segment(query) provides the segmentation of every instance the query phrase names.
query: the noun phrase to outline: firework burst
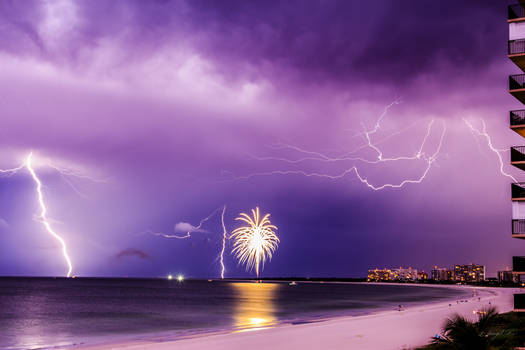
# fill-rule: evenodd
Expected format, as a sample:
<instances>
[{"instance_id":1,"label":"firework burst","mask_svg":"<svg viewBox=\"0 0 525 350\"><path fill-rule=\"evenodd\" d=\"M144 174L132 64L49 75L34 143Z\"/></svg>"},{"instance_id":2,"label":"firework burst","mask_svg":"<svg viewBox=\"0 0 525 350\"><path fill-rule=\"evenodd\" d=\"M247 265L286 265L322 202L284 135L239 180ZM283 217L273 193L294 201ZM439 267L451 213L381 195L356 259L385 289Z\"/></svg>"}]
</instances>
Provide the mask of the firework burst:
<instances>
[{"instance_id":1,"label":"firework burst","mask_svg":"<svg viewBox=\"0 0 525 350\"><path fill-rule=\"evenodd\" d=\"M261 218L260 212L258 207L251 209L252 217L245 213L241 213L235 220L244 222L246 225L238 228L233 231L231 236L234 240L232 253L239 260L239 264L245 265L248 271L255 269L258 278L260 267L262 269L266 260L271 260L272 255L275 251L280 241L274 231L278 228L270 223L269 218L270 214L266 214Z\"/></svg>"}]
</instances>

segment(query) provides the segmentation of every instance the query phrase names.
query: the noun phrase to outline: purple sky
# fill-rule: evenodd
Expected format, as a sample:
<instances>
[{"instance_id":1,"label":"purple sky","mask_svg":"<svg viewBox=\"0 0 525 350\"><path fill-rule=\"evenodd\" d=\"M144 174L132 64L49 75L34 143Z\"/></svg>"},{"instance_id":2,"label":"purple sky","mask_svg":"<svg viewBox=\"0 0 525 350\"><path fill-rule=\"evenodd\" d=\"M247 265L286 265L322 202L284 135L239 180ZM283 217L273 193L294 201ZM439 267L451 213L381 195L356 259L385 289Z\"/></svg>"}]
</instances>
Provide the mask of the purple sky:
<instances>
[{"instance_id":1,"label":"purple sky","mask_svg":"<svg viewBox=\"0 0 525 350\"><path fill-rule=\"evenodd\" d=\"M508 110L523 108L507 91L508 74L520 72L506 57L508 34L505 1L488 4L473 1L283 1L0 1L0 168L17 167L31 149L41 164L35 169L44 183L44 195L54 227L66 241L77 276L163 276L180 272L193 277L217 277L220 270L217 258L223 238L218 215L187 239L166 239L146 232L174 233L174 225L196 224L218 207L227 206L225 224L233 231L237 214L259 205L277 227L281 243L264 276L364 276L368 268L404 265L428 270L431 266L473 262L487 265L489 276L511 264L511 255L522 255L525 244L511 238L510 179L500 173L497 155L489 150L486 139L473 136L463 119L480 129L484 120L495 147L503 149L524 143L522 138L508 129ZM0 178L0 275L63 275L67 270L58 245L34 218L38 211L34 185L27 171L23 170L12 176ZM442 128L447 126L441 149L422 183L374 191L359 181L353 172L336 179L296 174L244 177L251 174L284 171L337 175L354 166L375 186L419 178L427 165L424 159L371 164L352 160L330 162L313 159L292 163L273 158L299 159L313 156L275 145L287 144L335 158L367 144L363 130L371 130L388 104L399 102L391 107L371 139L384 153L384 157L415 156L431 121L435 120L422 153L429 157L437 149ZM230 254L230 243L225 257L227 276L248 276ZM63 176L48 166L50 162L106 182ZM375 161L378 153L365 146L353 155ZM509 166L509 152L502 152L505 170L519 179L520 171Z\"/></svg>"}]
</instances>

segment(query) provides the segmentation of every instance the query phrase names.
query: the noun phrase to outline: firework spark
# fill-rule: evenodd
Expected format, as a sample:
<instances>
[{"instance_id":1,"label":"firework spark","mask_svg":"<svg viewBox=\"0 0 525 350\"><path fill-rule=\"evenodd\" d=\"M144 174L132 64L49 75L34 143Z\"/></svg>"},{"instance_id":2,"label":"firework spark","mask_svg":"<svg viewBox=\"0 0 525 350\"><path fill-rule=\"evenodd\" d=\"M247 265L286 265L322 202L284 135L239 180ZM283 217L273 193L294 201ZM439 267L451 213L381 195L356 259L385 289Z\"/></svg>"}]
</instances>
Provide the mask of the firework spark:
<instances>
[{"instance_id":1,"label":"firework spark","mask_svg":"<svg viewBox=\"0 0 525 350\"><path fill-rule=\"evenodd\" d=\"M272 225L269 219L270 213L261 218L259 209L257 206L256 209L252 209L252 218L248 214L242 213L235 220L241 221L247 224L234 230L230 238L234 239L232 254L239 260L239 264L245 264L248 271L255 269L257 277L259 276L260 264L263 269L266 259L271 260L273 254L277 248L280 241L274 231L278 228L274 225Z\"/></svg>"}]
</instances>

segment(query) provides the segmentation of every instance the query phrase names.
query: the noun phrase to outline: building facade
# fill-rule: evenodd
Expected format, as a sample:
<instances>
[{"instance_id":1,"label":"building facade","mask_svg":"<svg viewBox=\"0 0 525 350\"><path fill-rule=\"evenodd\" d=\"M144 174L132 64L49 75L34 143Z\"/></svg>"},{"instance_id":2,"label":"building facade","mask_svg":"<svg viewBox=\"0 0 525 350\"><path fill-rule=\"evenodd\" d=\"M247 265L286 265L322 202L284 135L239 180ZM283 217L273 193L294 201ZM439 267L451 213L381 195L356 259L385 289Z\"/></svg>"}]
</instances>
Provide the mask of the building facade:
<instances>
[{"instance_id":1,"label":"building facade","mask_svg":"<svg viewBox=\"0 0 525 350\"><path fill-rule=\"evenodd\" d=\"M453 281L463 283L482 282L485 280L485 266L473 264L467 265L454 265Z\"/></svg>"},{"instance_id":2,"label":"building facade","mask_svg":"<svg viewBox=\"0 0 525 350\"><path fill-rule=\"evenodd\" d=\"M373 270L368 270L367 281L370 282L383 282L390 281L392 275L391 270L387 269L377 269L377 268Z\"/></svg>"},{"instance_id":3,"label":"building facade","mask_svg":"<svg viewBox=\"0 0 525 350\"><path fill-rule=\"evenodd\" d=\"M510 270L498 271L497 274L497 278L499 283L502 284L514 284L518 282L518 277L513 271L509 269Z\"/></svg>"},{"instance_id":4,"label":"building facade","mask_svg":"<svg viewBox=\"0 0 525 350\"><path fill-rule=\"evenodd\" d=\"M426 274L419 274L417 269L407 268L401 268L385 269L387 268L381 269L368 270L367 281L372 282L387 282L391 281L404 282L408 282L417 281L420 276L426 276Z\"/></svg>"},{"instance_id":5,"label":"building facade","mask_svg":"<svg viewBox=\"0 0 525 350\"><path fill-rule=\"evenodd\" d=\"M434 267L431 271L431 279L435 281L446 281L450 280L450 275L447 270L446 268L439 268L438 266L434 266Z\"/></svg>"},{"instance_id":6,"label":"building facade","mask_svg":"<svg viewBox=\"0 0 525 350\"><path fill-rule=\"evenodd\" d=\"M520 74L509 75L509 93L517 99L521 105L519 109L510 110L510 128L523 137L525 137L525 110L523 106L525 102L525 0L519 0L519 3L508 6L508 23L509 27L508 58L519 68ZM519 182L511 183L512 217L512 238L525 239L525 183ZM525 170L525 146L516 146L511 148L511 164L521 170ZM514 256L513 259L513 274L518 277L525 272L525 257ZM514 294L514 311L525 311L525 294Z\"/></svg>"}]
</instances>

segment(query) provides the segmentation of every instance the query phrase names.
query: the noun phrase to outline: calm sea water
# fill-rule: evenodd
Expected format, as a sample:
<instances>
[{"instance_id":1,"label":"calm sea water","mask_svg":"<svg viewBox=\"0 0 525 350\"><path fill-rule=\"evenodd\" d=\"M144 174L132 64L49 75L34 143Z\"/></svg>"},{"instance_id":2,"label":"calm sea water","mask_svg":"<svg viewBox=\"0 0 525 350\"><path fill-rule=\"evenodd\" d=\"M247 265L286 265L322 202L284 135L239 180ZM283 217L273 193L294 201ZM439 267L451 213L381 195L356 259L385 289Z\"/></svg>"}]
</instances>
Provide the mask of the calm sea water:
<instances>
[{"instance_id":1,"label":"calm sea water","mask_svg":"<svg viewBox=\"0 0 525 350\"><path fill-rule=\"evenodd\" d=\"M30 349L103 342L109 339L136 339L153 337L167 340L196 333L219 330L238 330L267 327L285 322L296 323L309 322L336 315L355 315L382 309L430 301L459 298L465 293L459 290L439 288L391 285L314 283L298 283L294 287L284 283L257 283L192 280L182 282L154 279L63 279L41 278L0 278L0 349Z\"/></svg>"}]
</instances>

